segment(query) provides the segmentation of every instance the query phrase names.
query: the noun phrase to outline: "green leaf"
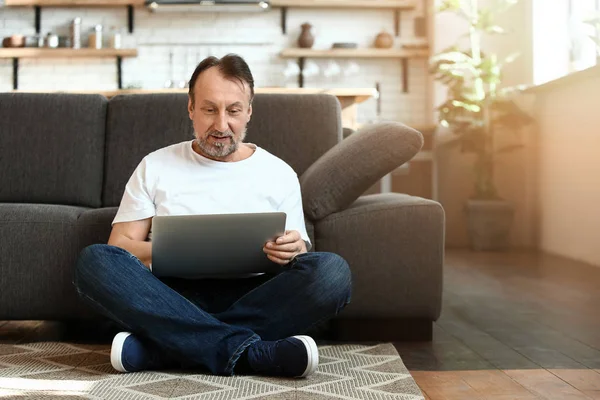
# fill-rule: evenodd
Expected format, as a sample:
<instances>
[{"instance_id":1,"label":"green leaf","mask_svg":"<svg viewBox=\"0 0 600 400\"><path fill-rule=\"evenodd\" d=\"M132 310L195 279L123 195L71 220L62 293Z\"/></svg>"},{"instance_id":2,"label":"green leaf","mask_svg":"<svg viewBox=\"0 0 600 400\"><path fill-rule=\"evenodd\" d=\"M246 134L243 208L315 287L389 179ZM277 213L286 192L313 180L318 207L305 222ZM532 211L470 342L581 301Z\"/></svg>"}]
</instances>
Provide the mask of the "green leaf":
<instances>
[{"instance_id":1,"label":"green leaf","mask_svg":"<svg viewBox=\"0 0 600 400\"><path fill-rule=\"evenodd\" d=\"M520 53L518 52L513 52L515 53L511 53L509 56L505 57L502 64L504 65L509 64L513 62L519 57L520 57Z\"/></svg>"},{"instance_id":2,"label":"green leaf","mask_svg":"<svg viewBox=\"0 0 600 400\"><path fill-rule=\"evenodd\" d=\"M432 57L430 61L432 63L442 62L453 63L473 63L473 59L468 55L462 52L458 51L450 51L446 52L443 52Z\"/></svg>"},{"instance_id":3,"label":"green leaf","mask_svg":"<svg viewBox=\"0 0 600 400\"><path fill-rule=\"evenodd\" d=\"M454 64L440 64L438 67L439 70L445 72L452 74L454 76L465 76L464 72L467 71L473 74L477 74L477 70L472 64L464 63L456 63Z\"/></svg>"},{"instance_id":4,"label":"green leaf","mask_svg":"<svg viewBox=\"0 0 600 400\"><path fill-rule=\"evenodd\" d=\"M475 93L463 93L463 97L467 100L472 103L477 103L481 101L482 99Z\"/></svg>"},{"instance_id":5,"label":"green leaf","mask_svg":"<svg viewBox=\"0 0 600 400\"><path fill-rule=\"evenodd\" d=\"M582 22L595 25L596 24L600 24L600 13L593 13L592 15L586 16L587 17L583 19Z\"/></svg>"},{"instance_id":6,"label":"green leaf","mask_svg":"<svg viewBox=\"0 0 600 400\"><path fill-rule=\"evenodd\" d=\"M506 33L505 29L501 27L496 25L492 25L485 28L485 32L493 34L502 34Z\"/></svg>"},{"instance_id":7,"label":"green leaf","mask_svg":"<svg viewBox=\"0 0 600 400\"><path fill-rule=\"evenodd\" d=\"M480 9L478 13L478 17L475 26L478 29L485 31L494 25L493 23L494 18L494 14L491 9Z\"/></svg>"},{"instance_id":8,"label":"green leaf","mask_svg":"<svg viewBox=\"0 0 600 400\"><path fill-rule=\"evenodd\" d=\"M461 0L443 0L438 7L438 11L440 12L449 11L459 11L461 8Z\"/></svg>"},{"instance_id":9,"label":"green leaf","mask_svg":"<svg viewBox=\"0 0 600 400\"><path fill-rule=\"evenodd\" d=\"M481 111L481 107L475 104L471 104L456 100L452 100L452 105L456 107L460 107L472 112L476 112L476 113Z\"/></svg>"},{"instance_id":10,"label":"green leaf","mask_svg":"<svg viewBox=\"0 0 600 400\"><path fill-rule=\"evenodd\" d=\"M474 83L474 94L479 101L481 101L485 99L486 95L485 90L483 85L484 83L482 79L476 79Z\"/></svg>"},{"instance_id":11,"label":"green leaf","mask_svg":"<svg viewBox=\"0 0 600 400\"><path fill-rule=\"evenodd\" d=\"M500 79L501 71L500 67L497 61L497 56L494 54L490 54L490 56L483 59L479 67L481 71L482 80L483 78L486 83L499 83Z\"/></svg>"},{"instance_id":12,"label":"green leaf","mask_svg":"<svg viewBox=\"0 0 600 400\"><path fill-rule=\"evenodd\" d=\"M532 85L527 85L523 84L521 85L517 85L500 89L499 88L498 95L501 97L508 97L513 95L517 93L520 93L524 91L530 87Z\"/></svg>"}]
</instances>

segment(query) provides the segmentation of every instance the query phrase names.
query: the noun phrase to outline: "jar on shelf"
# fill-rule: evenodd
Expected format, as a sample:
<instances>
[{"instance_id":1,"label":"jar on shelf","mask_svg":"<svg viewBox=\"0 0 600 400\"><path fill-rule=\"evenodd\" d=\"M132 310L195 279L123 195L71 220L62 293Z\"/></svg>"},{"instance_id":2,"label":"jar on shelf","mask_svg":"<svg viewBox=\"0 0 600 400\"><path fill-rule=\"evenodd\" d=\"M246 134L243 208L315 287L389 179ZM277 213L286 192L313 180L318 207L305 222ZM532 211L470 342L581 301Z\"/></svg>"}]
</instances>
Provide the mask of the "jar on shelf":
<instances>
[{"instance_id":1,"label":"jar on shelf","mask_svg":"<svg viewBox=\"0 0 600 400\"><path fill-rule=\"evenodd\" d=\"M390 33L385 30L384 30L378 34L375 39L375 48L386 49L392 48L394 44L394 39L393 37Z\"/></svg>"},{"instance_id":2,"label":"jar on shelf","mask_svg":"<svg viewBox=\"0 0 600 400\"><path fill-rule=\"evenodd\" d=\"M54 34L55 33L48 32L45 38L45 47L50 48L57 48L59 45L59 39L58 35Z\"/></svg>"},{"instance_id":3,"label":"jar on shelf","mask_svg":"<svg viewBox=\"0 0 600 400\"><path fill-rule=\"evenodd\" d=\"M116 49L121 49L122 47L122 36L121 31L115 28L116 27L111 27L110 38L109 43L109 47Z\"/></svg>"},{"instance_id":4,"label":"jar on shelf","mask_svg":"<svg viewBox=\"0 0 600 400\"><path fill-rule=\"evenodd\" d=\"M103 36L102 31L103 29L102 25L96 25L92 30L90 34L89 33L88 46L89 48L100 49L102 49L103 45Z\"/></svg>"}]
</instances>

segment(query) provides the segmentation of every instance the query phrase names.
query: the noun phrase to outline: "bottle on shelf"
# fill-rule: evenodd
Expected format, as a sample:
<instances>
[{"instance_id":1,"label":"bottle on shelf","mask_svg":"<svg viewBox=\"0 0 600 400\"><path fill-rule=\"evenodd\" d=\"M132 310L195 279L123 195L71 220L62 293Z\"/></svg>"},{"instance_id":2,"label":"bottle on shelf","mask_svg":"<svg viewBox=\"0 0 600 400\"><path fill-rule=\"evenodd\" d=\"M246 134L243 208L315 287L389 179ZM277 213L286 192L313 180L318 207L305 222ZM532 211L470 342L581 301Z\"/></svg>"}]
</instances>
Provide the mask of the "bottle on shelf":
<instances>
[{"instance_id":1,"label":"bottle on shelf","mask_svg":"<svg viewBox=\"0 0 600 400\"><path fill-rule=\"evenodd\" d=\"M92 30L92 31L89 36L88 42L88 47L96 49L102 49L103 45L103 36L102 31L103 29L102 25L96 25Z\"/></svg>"},{"instance_id":2,"label":"bottle on shelf","mask_svg":"<svg viewBox=\"0 0 600 400\"><path fill-rule=\"evenodd\" d=\"M71 44L73 49L80 49L81 47L81 18L79 17L75 17L71 23L70 30L70 34Z\"/></svg>"}]
</instances>

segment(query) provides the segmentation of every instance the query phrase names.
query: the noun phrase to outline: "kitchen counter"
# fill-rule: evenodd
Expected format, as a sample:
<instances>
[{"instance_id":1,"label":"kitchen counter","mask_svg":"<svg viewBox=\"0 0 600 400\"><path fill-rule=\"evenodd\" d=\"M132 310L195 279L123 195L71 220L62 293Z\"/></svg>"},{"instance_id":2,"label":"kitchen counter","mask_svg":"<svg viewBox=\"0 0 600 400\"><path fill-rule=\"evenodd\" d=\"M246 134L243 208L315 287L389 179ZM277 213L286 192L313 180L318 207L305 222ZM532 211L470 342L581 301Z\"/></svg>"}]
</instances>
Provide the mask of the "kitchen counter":
<instances>
[{"instance_id":1,"label":"kitchen counter","mask_svg":"<svg viewBox=\"0 0 600 400\"><path fill-rule=\"evenodd\" d=\"M317 93L330 94L340 98L353 98L355 103L361 103L372 97L376 96L377 92L375 88L344 88L330 89L308 88L292 88L270 87L266 87L264 88L255 88L255 93L274 93L297 94L313 94ZM185 88L186 89L125 89L109 91L92 92L102 94L109 98L121 94L134 94L157 93L187 93L189 89Z\"/></svg>"},{"instance_id":2,"label":"kitchen counter","mask_svg":"<svg viewBox=\"0 0 600 400\"><path fill-rule=\"evenodd\" d=\"M377 95L377 90L374 88L344 88L330 89L308 88L255 88L255 93L275 93L298 94L313 94L317 93L330 94L336 96L340 102L342 109L342 126L355 130L358 129L357 114L357 105ZM119 94L133 94L156 93L187 93L189 89L158 89L154 90L146 89L125 89L106 92L99 92L109 98Z\"/></svg>"},{"instance_id":3,"label":"kitchen counter","mask_svg":"<svg viewBox=\"0 0 600 400\"><path fill-rule=\"evenodd\" d=\"M374 88L337 88L331 89L309 88L293 88L266 87L262 88L255 88L255 93L314 94L318 93L335 95L340 102L342 110L342 126L353 129L358 129L357 114L357 105L377 96L377 90ZM189 89L121 89L123 90L101 91L65 91L69 93L98 93L110 98L120 94L136 94L159 93L187 93ZM18 92L33 92L31 91L19 90Z\"/></svg>"}]
</instances>

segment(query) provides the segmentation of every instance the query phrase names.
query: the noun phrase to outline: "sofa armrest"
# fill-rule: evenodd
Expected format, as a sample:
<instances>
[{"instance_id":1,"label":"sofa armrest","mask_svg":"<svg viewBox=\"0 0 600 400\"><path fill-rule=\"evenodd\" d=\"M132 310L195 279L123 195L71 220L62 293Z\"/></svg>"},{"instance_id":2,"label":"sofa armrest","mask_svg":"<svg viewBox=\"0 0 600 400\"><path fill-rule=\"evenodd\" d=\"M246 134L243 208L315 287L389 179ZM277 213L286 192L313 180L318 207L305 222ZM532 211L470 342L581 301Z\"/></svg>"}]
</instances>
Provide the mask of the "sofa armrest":
<instances>
[{"instance_id":1,"label":"sofa armrest","mask_svg":"<svg viewBox=\"0 0 600 400\"><path fill-rule=\"evenodd\" d=\"M405 125L395 122L384 122L365 127L343 140L323 155L301 175L300 180L303 197L303 206L305 214L312 220L318 220L346 208L376 182L388 173L413 158L423 145L423 137L421 133Z\"/></svg>"},{"instance_id":2,"label":"sofa armrest","mask_svg":"<svg viewBox=\"0 0 600 400\"><path fill-rule=\"evenodd\" d=\"M352 272L353 290L351 303L339 318L390 318L436 320L440 314L442 298L442 278L444 251L444 211L440 204L434 201L406 195L393 193L363 196L344 211L332 214L315 223L315 250L337 253L348 262Z\"/></svg>"}]
</instances>

